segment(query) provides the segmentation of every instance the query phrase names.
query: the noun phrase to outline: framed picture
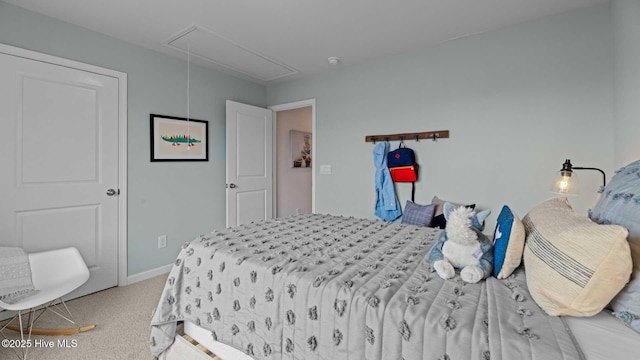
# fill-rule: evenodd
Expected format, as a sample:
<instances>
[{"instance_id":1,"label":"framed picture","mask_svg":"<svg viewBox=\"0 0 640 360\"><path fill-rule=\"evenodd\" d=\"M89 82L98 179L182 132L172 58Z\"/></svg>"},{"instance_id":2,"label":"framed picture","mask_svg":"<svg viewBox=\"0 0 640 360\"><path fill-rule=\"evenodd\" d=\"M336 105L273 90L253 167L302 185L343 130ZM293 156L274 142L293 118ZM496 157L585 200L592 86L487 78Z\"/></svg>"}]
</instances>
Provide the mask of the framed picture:
<instances>
[{"instance_id":1,"label":"framed picture","mask_svg":"<svg viewBox=\"0 0 640 360\"><path fill-rule=\"evenodd\" d=\"M310 132L306 132L294 130L290 130L290 163L292 168L312 168L312 162L311 153L312 145L312 135Z\"/></svg>"},{"instance_id":2,"label":"framed picture","mask_svg":"<svg viewBox=\"0 0 640 360\"><path fill-rule=\"evenodd\" d=\"M208 161L208 123L207 121L152 114L150 115L151 155L151 161Z\"/></svg>"}]
</instances>

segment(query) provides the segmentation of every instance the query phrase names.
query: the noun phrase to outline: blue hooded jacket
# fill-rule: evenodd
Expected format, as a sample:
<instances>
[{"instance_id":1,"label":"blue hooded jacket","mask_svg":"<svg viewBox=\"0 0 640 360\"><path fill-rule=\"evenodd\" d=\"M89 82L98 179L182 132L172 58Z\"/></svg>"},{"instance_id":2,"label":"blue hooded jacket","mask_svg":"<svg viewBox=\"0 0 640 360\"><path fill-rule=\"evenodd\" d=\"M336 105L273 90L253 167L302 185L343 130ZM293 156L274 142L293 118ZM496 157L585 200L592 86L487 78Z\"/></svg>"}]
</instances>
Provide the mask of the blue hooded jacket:
<instances>
[{"instance_id":1,"label":"blue hooded jacket","mask_svg":"<svg viewBox=\"0 0 640 360\"><path fill-rule=\"evenodd\" d=\"M386 142L379 142L374 148L373 152L374 164L376 168L375 179L376 192L377 196L375 211L376 216L385 221L393 221L402 215L401 207L396 195L393 182L387 164L387 156L389 144Z\"/></svg>"}]
</instances>

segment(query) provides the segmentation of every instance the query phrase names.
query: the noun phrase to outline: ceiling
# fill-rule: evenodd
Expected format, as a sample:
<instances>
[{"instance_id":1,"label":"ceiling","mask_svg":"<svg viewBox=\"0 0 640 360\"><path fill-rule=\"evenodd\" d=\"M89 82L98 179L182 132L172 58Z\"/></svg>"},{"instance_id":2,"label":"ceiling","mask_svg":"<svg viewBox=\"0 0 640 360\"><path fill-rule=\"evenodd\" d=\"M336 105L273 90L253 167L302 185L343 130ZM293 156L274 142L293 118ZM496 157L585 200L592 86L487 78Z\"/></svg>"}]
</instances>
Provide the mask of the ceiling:
<instances>
[{"instance_id":1,"label":"ceiling","mask_svg":"<svg viewBox=\"0 0 640 360\"><path fill-rule=\"evenodd\" d=\"M329 70L335 66L347 66L366 62L378 58L430 46L450 40L499 28L556 13L608 2L606 0L300 0L39 0L1 0L6 2L172 56L185 59L188 46L192 62L266 85L289 80ZM333 66L326 60L330 57L340 57L340 62Z\"/></svg>"}]
</instances>

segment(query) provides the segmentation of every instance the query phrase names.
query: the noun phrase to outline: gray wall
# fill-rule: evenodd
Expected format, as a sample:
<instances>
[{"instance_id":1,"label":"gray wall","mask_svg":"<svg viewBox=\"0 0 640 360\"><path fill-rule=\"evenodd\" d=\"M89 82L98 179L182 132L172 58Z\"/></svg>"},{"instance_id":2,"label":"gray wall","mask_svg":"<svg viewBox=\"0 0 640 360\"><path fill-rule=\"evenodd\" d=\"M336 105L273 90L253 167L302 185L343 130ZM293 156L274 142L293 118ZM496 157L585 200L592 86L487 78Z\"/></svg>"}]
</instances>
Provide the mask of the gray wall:
<instances>
[{"instance_id":1,"label":"gray wall","mask_svg":"<svg viewBox=\"0 0 640 360\"><path fill-rule=\"evenodd\" d=\"M615 159L616 167L623 166L633 161L640 159L640 0L614 0L612 4L612 16L615 45L615 109L616 113L615 126Z\"/></svg>"},{"instance_id":2,"label":"gray wall","mask_svg":"<svg viewBox=\"0 0 640 360\"><path fill-rule=\"evenodd\" d=\"M449 129L452 138L436 142L407 143L417 151L421 170L416 202L428 203L434 194L448 200L478 203L478 207L493 209L486 231L490 231L502 204L510 204L521 217L536 203L554 195L548 192L553 174L567 157L576 165L601 167L611 176L613 168L638 158L640 111L637 104L640 93L638 26L638 0L614 0L611 17L608 4L558 15L446 43L430 48L387 58L267 88L196 66L192 66L191 117L210 121L210 161L205 163L149 163L148 113L186 116L185 62L0 2L0 42L125 72L129 75L129 274L135 274L173 262L181 243L211 229L224 227L224 100L228 99L260 106L273 105L313 98L317 98L317 157L314 161L314 172L320 164L332 164L333 175L317 175L317 211L373 218L374 195L372 145L363 141L364 135ZM582 195L569 199L579 211L592 206L600 178L596 173L580 172ZM168 234L169 242L167 249L157 249L157 235ZM398 190L403 203L409 196L410 186L401 183Z\"/></svg>"},{"instance_id":3,"label":"gray wall","mask_svg":"<svg viewBox=\"0 0 640 360\"><path fill-rule=\"evenodd\" d=\"M265 87L196 66L191 66L191 118L209 121L210 161L187 163L150 163L149 158L149 113L155 113L182 117L186 116L186 61L167 56L14 6L0 2L0 43L11 45L128 73L128 192L128 271L130 275L166 265L174 261L181 244L199 234L225 227L225 100L229 99L258 106L265 106ZM157 235L168 234L168 246L162 249L157 249Z\"/></svg>"},{"instance_id":4,"label":"gray wall","mask_svg":"<svg viewBox=\"0 0 640 360\"><path fill-rule=\"evenodd\" d=\"M321 213L335 213L372 218L375 201L372 144L363 142L366 135L449 129L452 138L436 142L426 141L407 143L416 151L421 169L416 195L417 203L428 203L435 194L447 200L478 204L479 208L493 210L485 231L491 231L502 205L509 204L521 216L538 203L554 195L549 192L553 176L567 157L577 166L596 166L611 174L614 166L613 89L613 55L611 24L608 4L556 15L495 31L444 43L438 46L350 67L338 68L330 73L267 87L267 103L271 105L311 98L317 99L317 149L314 171L322 164L332 164L333 175L316 175L316 210ZM575 208L583 211L593 205L601 178L594 172L580 172L582 196L569 199ZM401 203L410 197L410 184L399 184Z\"/></svg>"}]
</instances>

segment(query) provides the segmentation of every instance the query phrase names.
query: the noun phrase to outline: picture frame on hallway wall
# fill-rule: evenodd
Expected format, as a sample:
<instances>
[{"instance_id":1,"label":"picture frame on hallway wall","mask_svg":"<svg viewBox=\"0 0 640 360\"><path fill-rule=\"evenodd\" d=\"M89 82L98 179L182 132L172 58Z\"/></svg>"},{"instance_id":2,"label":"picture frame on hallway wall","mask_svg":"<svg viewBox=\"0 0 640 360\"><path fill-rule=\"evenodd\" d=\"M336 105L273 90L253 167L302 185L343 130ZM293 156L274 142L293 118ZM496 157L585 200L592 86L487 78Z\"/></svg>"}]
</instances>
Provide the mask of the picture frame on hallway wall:
<instances>
[{"instance_id":1,"label":"picture frame on hallway wall","mask_svg":"<svg viewBox=\"0 0 640 360\"><path fill-rule=\"evenodd\" d=\"M295 130L290 130L290 164L292 168L312 168L312 160L311 156L312 152L312 134L313 133Z\"/></svg>"},{"instance_id":2,"label":"picture frame on hallway wall","mask_svg":"<svg viewBox=\"0 0 640 360\"><path fill-rule=\"evenodd\" d=\"M150 159L152 162L171 161L208 161L208 121L169 116L154 114L150 114Z\"/></svg>"}]
</instances>

